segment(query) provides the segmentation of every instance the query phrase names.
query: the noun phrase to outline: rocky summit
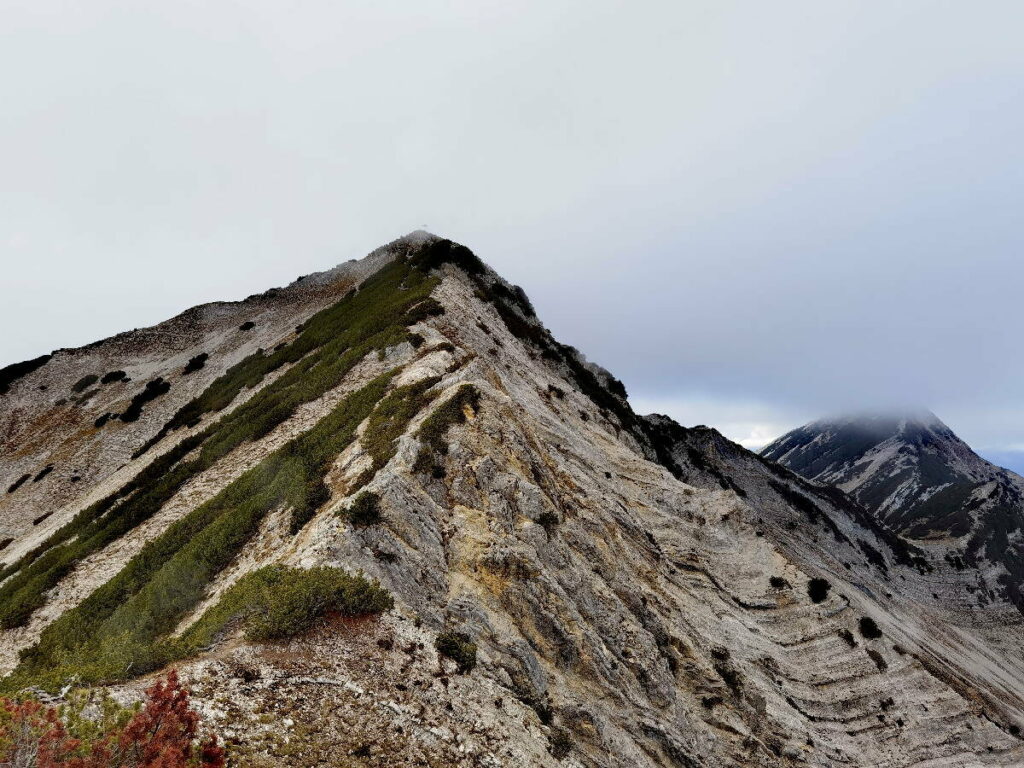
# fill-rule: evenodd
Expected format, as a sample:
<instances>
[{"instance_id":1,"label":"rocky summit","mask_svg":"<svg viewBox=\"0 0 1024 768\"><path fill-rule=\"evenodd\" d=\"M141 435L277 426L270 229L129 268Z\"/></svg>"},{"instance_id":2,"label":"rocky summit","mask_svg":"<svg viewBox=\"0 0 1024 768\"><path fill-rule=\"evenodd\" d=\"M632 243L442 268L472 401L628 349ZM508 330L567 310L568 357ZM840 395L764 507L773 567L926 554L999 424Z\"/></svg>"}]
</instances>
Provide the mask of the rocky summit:
<instances>
[{"instance_id":1,"label":"rocky summit","mask_svg":"<svg viewBox=\"0 0 1024 768\"><path fill-rule=\"evenodd\" d=\"M1024 766L1024 627L988 538L968 558L951 556L953 541L977 535L999 472L986 475L936 425L902 432L919 450L906 466L921 479L949 463L936 440L961 459L967 527L952 496L933 513L920 510L949 486L933 492L902 485L916 512L860 476L883 454L891 423L873 425L854 447L818 452L828 438L783 442L759 457L714 432L632 412L621 382L549 334L521 289L504 281L464 246L420 231L334 269L239 302L200 306L164 323L3 369L0 399L0 666L2 691L60 698L73 686L100 687L127 699L174 666L237 766L592 766L630 768L637 766Z\"/></svg>"},{"instance_id":2,"label":"rocky summit","mask_svg":"<svg viewBox=\"0 0 1024 768\"><path fill-rule=\"evenodd\" d=\"M931 412L920 410L896 414L869 414L817 421L790 432L767 446L761 455L782 464L806 478L834 486L846 492L882 522L957 567L976 574L978 600L984 601L999 596L1024 609L1024 478L983 459Z\"/></svg>"}]
</instances>

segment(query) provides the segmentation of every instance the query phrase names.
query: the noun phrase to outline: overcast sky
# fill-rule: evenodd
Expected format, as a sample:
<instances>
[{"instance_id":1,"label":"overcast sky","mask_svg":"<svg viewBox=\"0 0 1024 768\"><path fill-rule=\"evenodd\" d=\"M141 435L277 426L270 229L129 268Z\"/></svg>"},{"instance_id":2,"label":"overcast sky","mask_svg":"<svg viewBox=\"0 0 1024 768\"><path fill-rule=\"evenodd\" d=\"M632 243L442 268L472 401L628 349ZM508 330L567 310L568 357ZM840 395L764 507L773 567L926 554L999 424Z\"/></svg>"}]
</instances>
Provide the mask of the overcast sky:
<instances>
[{"instance_id":1,"label":"overcast sky","mask_svg":"<svg viewBox=\"0 0 1024 768\"><path fill-rule=\"evenodd\" d=\"M529 293L549 328L624 379L638 410L667 412L687 424L708 423L753 447L808 419L845 409L914 404L927 405L977 448L1002 456L1024 448L1024 356L1020 351L1024 177L1024 3L870 0L609 2L385 2L187 2L0 0L0 258L2 262L0 365L157 322L201 301L239 298L356 256L419 226L463 242Z\"/></svg>"}]
</instances>

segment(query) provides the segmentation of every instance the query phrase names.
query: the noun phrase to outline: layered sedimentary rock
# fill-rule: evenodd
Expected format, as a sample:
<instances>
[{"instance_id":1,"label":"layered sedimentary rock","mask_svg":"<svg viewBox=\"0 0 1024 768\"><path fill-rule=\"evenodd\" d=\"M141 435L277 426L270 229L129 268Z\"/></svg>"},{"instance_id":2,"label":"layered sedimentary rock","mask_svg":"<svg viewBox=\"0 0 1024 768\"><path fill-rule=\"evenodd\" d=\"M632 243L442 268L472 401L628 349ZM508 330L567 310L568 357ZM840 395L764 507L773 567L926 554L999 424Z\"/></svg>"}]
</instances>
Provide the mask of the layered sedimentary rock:
<instances>
[{"instance_id":1,"label":"layered sedimentary rock","mask_svg":"<svg viewBox=\"0 0 1024 768\"><path fill-rule=\"evenodd\" d=\"M632 413L618 380L550 337L520 289L506 283L460 245L419 232L348 265L242 303L199 308L161 326L64 352L14 379L1 399L2 482L18 487L0 497L0 522L8 539L0 596L0 653L7 686L58 689L72 678L128 695L170 663L178 666L239 765L684 766L905 766L1016 765L1024 763L1024 668L1020 614L1000 596L977 600L978 575L901 538L843 493L794 475L709 431ZM289 639L253 641L241 615L214 622L247 576L270 566L339 568L377 581L393 597L393 609L367 616L331 614ZM131 381L100 382L106 372L122 370Z\"/></svg>"}]
</instances>

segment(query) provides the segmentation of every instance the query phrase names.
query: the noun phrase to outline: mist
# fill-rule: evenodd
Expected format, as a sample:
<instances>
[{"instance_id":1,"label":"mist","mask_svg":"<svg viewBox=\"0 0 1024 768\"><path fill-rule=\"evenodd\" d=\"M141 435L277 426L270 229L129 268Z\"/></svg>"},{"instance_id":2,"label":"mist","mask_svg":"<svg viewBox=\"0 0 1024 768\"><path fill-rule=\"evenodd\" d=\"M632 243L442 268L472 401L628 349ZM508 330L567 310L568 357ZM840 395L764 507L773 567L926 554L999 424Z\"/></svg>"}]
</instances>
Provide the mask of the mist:
<instances>
[{"instance_id":1,"label":"mist","mask_svg":"<svg viewBox=\"0 0 1024 768\"><path fill-rule=\"evenodd\" d=\"M1024 50L1019 43L1024 7L1014 2L847 2L517 3L513 2L331 3L68 3L6 2L0 37L0 85L6 98L0 129L0 258L4 264L0 365L160 321L199 302L237 299L362 254L421 226L464 243L530 295L548 327L624 380L637 410L666 412L687 424L707 423L752 448L805 421L839 411L909 404L929 407L974 447L1012 460L1024 445L1024 363L1017 346L1024 267L1019 209L1024 183Z\"/></svg>"}]
</instances>

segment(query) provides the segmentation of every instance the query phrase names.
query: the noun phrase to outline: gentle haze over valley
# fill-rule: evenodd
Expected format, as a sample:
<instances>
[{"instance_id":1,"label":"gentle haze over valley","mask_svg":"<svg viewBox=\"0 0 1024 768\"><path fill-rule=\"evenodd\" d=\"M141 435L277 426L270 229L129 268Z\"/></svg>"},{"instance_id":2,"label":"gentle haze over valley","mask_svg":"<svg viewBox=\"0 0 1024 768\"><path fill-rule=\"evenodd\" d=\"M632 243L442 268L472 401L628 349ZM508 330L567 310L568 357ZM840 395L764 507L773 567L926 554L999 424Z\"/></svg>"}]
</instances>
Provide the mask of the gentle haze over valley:
<instances>
[{"instance_id":1,"label":"gentle haze over valley","mask_svg":"<svg viewBox=\"0 0 1024 768\"><path fill-rule=\"evenodd\" d=\"M500 273L525 288L550 329L622 378L638 412L661 411L686 424L707 423L753 448L808 420L837 411L923 404L997 464L1024 469L1024 361L1016 344L1024 266L1019 210L1024 184L1024 49L1020 44L1024 7L1015 2L535 3L393 3L79 4L35 0L5 3L0 34L0 167L0 257L4 269L0 366L160 321L199 302L240 298L363 254L420 226L468 245Z\"/></svg>"}]
</instances>

